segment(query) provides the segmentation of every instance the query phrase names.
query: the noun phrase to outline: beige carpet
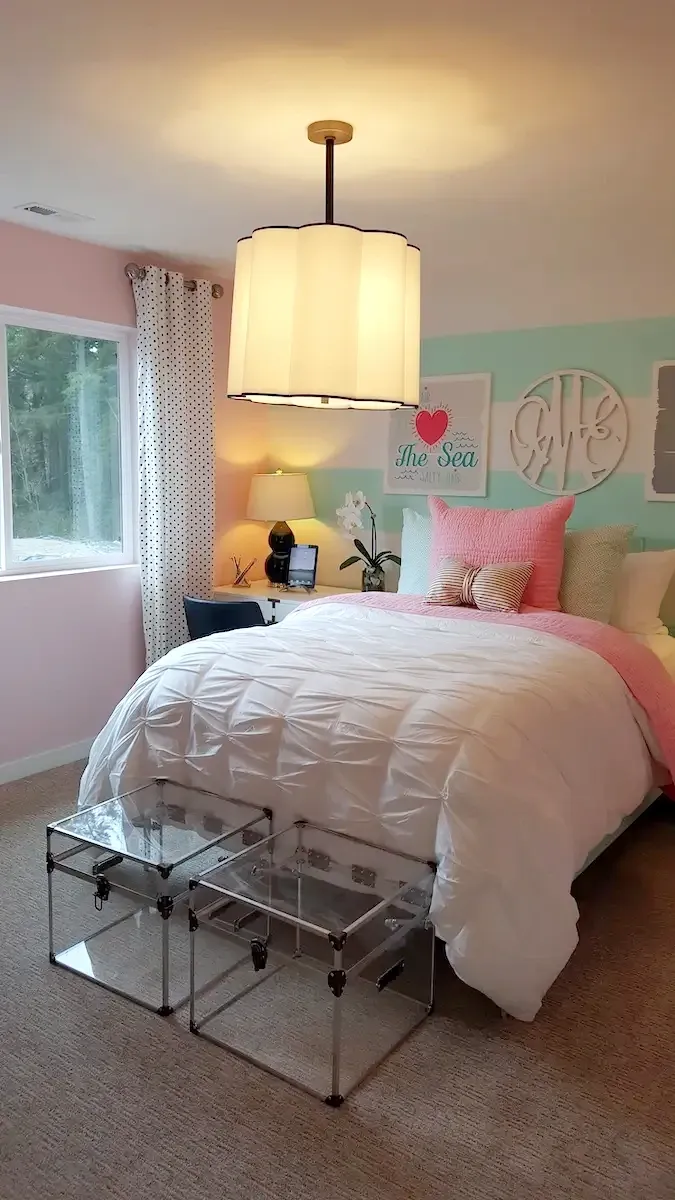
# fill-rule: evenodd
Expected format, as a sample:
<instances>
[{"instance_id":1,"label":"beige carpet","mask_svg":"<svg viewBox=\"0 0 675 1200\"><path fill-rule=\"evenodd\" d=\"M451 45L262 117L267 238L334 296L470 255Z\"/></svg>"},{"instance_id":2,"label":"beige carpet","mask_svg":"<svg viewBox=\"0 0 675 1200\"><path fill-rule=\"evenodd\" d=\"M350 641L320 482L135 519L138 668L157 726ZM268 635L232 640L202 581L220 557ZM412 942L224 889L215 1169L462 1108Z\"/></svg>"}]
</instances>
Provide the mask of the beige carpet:
<instances>
[{"instance_id":1,"label":"beige carpet","mask_svg":"<svg viewBox=\"0 0 675 1200\"><path fill-rule=\"evenodd\" d=\"M675 1200L675 808L652 811L583 877L576 889L582 912L580 947L533 1026L502 1020L489 1003L441 970L438 1012L338 1112L191 1035L179 1021L161 1019L46 963L44 823L72 808L78 772L72 766L0 788L0 942L2 957L2 1005L0 1013L0 1198L128 1200L270 1200L279 1198L357 1200L466 1197L470 1200Z\"/></svg>"}]
</instances>

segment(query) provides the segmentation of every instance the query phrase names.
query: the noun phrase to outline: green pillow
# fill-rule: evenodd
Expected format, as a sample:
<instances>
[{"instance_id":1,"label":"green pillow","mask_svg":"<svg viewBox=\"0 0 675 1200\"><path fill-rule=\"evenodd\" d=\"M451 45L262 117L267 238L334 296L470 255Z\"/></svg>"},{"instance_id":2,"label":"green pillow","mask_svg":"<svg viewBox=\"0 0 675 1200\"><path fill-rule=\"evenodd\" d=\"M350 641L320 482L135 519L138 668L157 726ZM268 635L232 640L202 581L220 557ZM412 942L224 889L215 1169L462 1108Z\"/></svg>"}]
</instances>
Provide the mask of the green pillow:
<instances>
[{"instance_id":1,"label":"green pillow","mask_svg":"<svg viewBox=\"0 0 675 1200\"><path fill-rule=\"evenodd\" d=\"M635 525L609 525L585 530L566 531L565 537L563 570L560 593L560 603L563 612L609 624L618 576L632 536L635 530Z\"/></svg>"}]
</instances>

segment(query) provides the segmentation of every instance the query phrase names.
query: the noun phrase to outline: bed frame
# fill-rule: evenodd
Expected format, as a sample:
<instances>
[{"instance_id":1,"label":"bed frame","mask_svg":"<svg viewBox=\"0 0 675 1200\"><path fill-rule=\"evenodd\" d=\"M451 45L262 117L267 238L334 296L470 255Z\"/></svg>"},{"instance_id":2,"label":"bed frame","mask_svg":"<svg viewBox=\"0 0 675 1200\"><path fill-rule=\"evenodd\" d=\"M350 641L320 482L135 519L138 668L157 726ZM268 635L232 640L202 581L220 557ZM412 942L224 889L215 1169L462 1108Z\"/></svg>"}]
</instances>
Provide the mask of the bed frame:
<instances>
[{"instance_id":1,"label":"bed frame","mask_svg":"<svg viewBox=\"0 0 675 1200\"><path fill-rule=\"evenodd\" d=\"M575 879L580 875L650 807L658 799L663 795L661 788L655 787L649 791L640 805L632 812L626 816L614 832L606 836L589 854L583 865L576 874ZM675 577L674 577L664 599L661 610L662 620L669 627L671 634L675 634ZM630 552L641 552L647 550L673 549L672 541L665 542L638 536L632 538L629 546Z\"/></svg>"},{"instance_id":2,"label":"bed frame","mask_svg":"<svg viewBox=\"0 0 675 1200\"><path fill-rule=\"evenodd\" d=\"M657 787L650 790L640 805L625 817L616 829L602 840L588 855L583 865L575 874L575 879L580 875L633 824L637 821L648 808L664 793Z\"/></svg>"}]
</instances>

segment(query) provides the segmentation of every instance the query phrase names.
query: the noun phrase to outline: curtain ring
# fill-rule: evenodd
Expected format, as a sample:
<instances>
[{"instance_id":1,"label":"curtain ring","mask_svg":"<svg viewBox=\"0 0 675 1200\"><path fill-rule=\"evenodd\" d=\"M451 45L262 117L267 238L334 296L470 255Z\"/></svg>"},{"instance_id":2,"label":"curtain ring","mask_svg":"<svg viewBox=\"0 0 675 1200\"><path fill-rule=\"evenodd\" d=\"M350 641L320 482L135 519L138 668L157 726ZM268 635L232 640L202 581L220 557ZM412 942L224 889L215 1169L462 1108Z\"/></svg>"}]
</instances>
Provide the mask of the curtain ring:
<instances>
[{"instance_id":1,"label":"curtain ring","mask_svg":"<svg viewBox=\"0 0 675 1200\"><path fill-rule=\"evenodd\" d=\"M125 266L125 276L131 281L142 280L145 278L146 272L145 268L140 266L137 263L131 262Z\"/></svg>"}]
</instances>

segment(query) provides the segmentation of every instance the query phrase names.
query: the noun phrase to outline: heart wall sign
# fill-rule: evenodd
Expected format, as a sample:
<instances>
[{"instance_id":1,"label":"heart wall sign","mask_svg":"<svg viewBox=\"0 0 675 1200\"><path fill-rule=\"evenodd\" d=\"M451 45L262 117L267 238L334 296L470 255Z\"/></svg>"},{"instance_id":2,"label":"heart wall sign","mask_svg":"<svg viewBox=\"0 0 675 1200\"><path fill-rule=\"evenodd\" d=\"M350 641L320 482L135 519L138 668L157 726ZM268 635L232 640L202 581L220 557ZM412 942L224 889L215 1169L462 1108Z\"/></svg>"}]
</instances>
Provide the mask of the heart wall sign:
<instances>
[{"instance_id":1,"label":"heart wall sign","mask_svg":"<svg viewBox=\"0 0 675 1200\"><path fill-rule=\"evenodd\" d=\"M384 489L386 493L454 495L482 497L486 495L488 441L491 389L491 376L486 374L435 377L423 380L422 398L418 410L397 410L390 418Z\"/></svg>"}]
</instances>

